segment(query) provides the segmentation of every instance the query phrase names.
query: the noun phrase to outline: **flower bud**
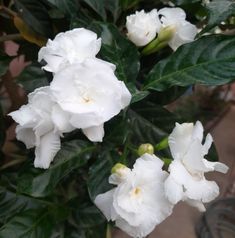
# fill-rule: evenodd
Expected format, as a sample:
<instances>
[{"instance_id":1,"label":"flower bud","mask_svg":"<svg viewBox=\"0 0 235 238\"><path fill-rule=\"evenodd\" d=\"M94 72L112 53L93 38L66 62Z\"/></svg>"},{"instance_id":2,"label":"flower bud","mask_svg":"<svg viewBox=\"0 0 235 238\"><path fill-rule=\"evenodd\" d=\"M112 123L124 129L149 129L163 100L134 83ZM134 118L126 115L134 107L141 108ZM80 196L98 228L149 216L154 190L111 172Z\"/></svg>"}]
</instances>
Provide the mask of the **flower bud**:
<instances>
[{"instance_id":1,"label":"flower bud","mask_svg":"<svg viewBox=\"0 0 235 238\"><path fill-rule=\"evenodd\" d=\"M160 42L167 42L171 40L175 33L175 29L176 30L174 25L170 25L168 26L167 26L161 29L159 33L158 34L158 38Z\"/></svg>"},{"instance_id":2,"label":"flower bud","mask_svg":"<svg viewBox=\"0 0 235 238\"><path fill-rule=\"evenodd\" d=\"M120 173L120 170L125 169L128 167L121 163L117 163L112 167L111 172L112 174L116 173Z\"/></svg>"},{"instance_id":3,"label":"flower bud","mask_svg":"<svg viewBox=\"0 0 235 238\"><path fill-rule=\"evenodd\" d=\"M151 155L154 154L154 148L152 144L148 143L144 144L141 144L138 149L138 155L141 156L146 153L151 154Z\"/></svg>"}]
</instances>

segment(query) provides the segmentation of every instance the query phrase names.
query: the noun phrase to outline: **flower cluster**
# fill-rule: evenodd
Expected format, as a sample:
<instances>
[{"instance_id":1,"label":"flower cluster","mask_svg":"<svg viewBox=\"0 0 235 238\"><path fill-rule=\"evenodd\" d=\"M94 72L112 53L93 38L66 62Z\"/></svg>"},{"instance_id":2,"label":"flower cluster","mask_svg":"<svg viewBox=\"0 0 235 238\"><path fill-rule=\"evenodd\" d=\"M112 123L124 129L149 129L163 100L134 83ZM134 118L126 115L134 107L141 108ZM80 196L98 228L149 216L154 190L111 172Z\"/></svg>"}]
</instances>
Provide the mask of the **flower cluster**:
<instances>
[{"instance_id":1,"label":"flower cluster","mask_svg":"<svg viewBox=\"0 0 235 238\"><path fill-rule=\"evenodd\" d=\"M155 38L157 34L163 34L164 30L169 36L167 42L172 49L175 50L183 44L193 41L197 33L197 28L192 24L186 20L186 15L183 9L179 8L164 8L159 10L153 9L152 11L147 13L143 10L134 14L127 16L126 22L127 32L128 30L127 36L132 42L138 46L144 46L151 42Z\"/></svg>"},{"instance_id":2,"label":"flower cluster","mask_svg":"<svg viewBox=\"0 0 235 238\"><path fill-rule=\"evenodd\" d=\"M174 205L180 201L185 201L191 205L196 207L201 211L205 210L204 203L210 202L218 196L219 192L219 187L215 182L206 180L204 173L211 171L227 172L228 167L220 162L209 162L203 157L207 154L212 142L212 138L210 134L207 135L204 144L202 144L203 136L203 127L199 121L194 125L190 123L177 124L169 138L169 145L173 159L168 169L169 173L162 171L163 163L159 158L152 154L145 154L136 160L132 170L120 164L113 167L112 174L109 178L109 183L116 185L116 187L109 191L96 197L95 203L105 216L109 220L115 221L116 225L133 237L139 238L144 237L150 233L155 227L169 216L172 212Z\"/></svg>"},{"instance_id":3,"label":"flower cluster","mask_svg":"<svg viewBox=\"0 0 235 238\"><path fill-rule=\"evenodd\" d=\"M43 68L48 71L53 73L53 80L48 87L39 88L29 95L29 102L18 110L9 114L18 124L16 131L17 139L25 143L27 148L36 147L34 166L46 169L49 165L60 148L60 139L63 135L63 133L70 132L76 128L81 129L88 139L94 142L101 142L104 135L104 123L116 115L130 103L131 95L123 82L119 81L115 75L115 65L97 58L96 55L99 51L101 46L101 39L97 39L97 35L93 32L82 28L78 28L67 32L58 34L53 41L49 40L46 46L39 51L38 60L43 60L47 63Z\"/></svg>"}]
</instances>

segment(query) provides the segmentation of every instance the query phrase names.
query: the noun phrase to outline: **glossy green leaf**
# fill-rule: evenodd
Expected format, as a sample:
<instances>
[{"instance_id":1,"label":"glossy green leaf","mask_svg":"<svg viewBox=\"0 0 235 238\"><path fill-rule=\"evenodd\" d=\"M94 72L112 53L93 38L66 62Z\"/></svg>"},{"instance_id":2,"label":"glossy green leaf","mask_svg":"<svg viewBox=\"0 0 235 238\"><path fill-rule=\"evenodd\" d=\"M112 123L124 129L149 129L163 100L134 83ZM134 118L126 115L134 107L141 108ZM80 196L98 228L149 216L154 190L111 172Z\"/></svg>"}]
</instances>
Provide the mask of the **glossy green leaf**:
<instances>
[{"instance_id":1,"label":"glossy green leaf","mask_svg":"<svg viewBox=\"0 0 235 238\"><path fill-rule=\"evenodd\" d=\"M76 0L47 0L47 2L51 3L53 5L59 9L59 10L67 15L76 15L76 13L78 9L78 5Z\"/></svg>"},{"instance_id":2,"label":"glossy green leaf","mask_svg":"<svg viewBox=\"0 0 235 238\"><path fill-rule=\"evenodd\" d=\"M208 14L208 22L206 27L202 30L201 34L205 32L206 32L227 19L227 18L233 14L235 14L235 2L232 0L214 0L207 4L206 7Z\"/></svg>"},{"instance_id":3,"label":"glossy green leaf","mask_svg":"<svg viewBox=\"0 0 235 238\"><path fill-rule=\"evenodd\" d=\"M0 237L3 238L11 238L9 237L20 238L26 237L28 238L45 237L45 238L49 237L52 233L54 226L54 220L52 216L48 210L46 209L32 209L21 213L12 218L9 222L3 225L0 230Z\"/></svg>"},{"instance_id":4,"label":"glossy green leaf","mask_svg":"<svg viewBox=\"0 0 235 238\"><path fill-rule=\"evenodd\" d=\"M132 142L138 146L141 144L146 143L156 144L159 143L162 139L166 137L173 128L176 121L178 121L178 118L168 111L162 107L150 102L140 102L142 103L135 104L128 112L129 123L131 128L130 128L132 135Z\"/></svg>"},{"instance_id":5,"label":"glossy green leaf","mask_svg":"<svg viewBox=\"0 0 235 238\"><path fill-rule=\"evenodd\" d=\"M104 151L100 153L99 153L97 157L95 162L92 165L89 170L89 176L87 184L90 197L93 202L95 198L98 194L104 193L113 187L108 183L108 177L109 177L111 173L111 169L115 164L115 163L119 162L119 157L120 157L116 152L110 151Z\"/></svg>"},{"instance_id":6,"label":"glossy green leaf","mask_svg":"<svg viewBox=\"0 0 235 238\"><path fill-rule=\"evenodd\" d=\"M40 1L36 0L15 0L16 6L18 11L22 17L25 22L36 32L44 36L49 38L53 36L53 31L51 21L48 12L46 8Z\"/></svg>"},{"instance_id":7,"label":"glossy green leaf","mask_svg":"<svg viewBox=\"0 0 235 238\"><path fill-rule=\"evenodd\" d=\"M104 21L106 18L105 3L105 1L101 0L103 1L97 0L81 0L83 1L88 5L97 13L101 16Z\"/></svg>"},{"instance_id":8,"label":"glossy green leaf","mask_svg":"<svg viewBox=\"0 0 235 238\"><path fill-rule=\"evenodd\" d=\"M73 140L75 141L66 142L56 156L53 163L48 170L40 170L41 172L36 176L32 174L26 174L22 176L19 180L18 187L18 191L36 197L40 197L45 196L52 192L56 186L64 177L69 175L73 170L85 165L90 158L91 157L91 153L94 147L87 143L83 141L77 140Z\"/></svg>"},{"instance_id":9,"label":"glossy green leaf","mask_svg":"<svg viewBox=\"0 0 235 238\"><path fill-rule=\"evenodd\" d=\"M201 2L201 0L173 0L172 2L176 5L178 6L191 4L199 2Z\"/></svg>"},{"instance_id":10,"label":"glossy green leaf","mask_svg":"<svg viewBox=\"0 0 235 238\"><path fill-rule=\"evenodd\" d=\"M25 89L27 93L29 93L33 91L37 88L49 85L48 80L46 76L46 73L41 69L41 65L35 63L28 66L23 70L21 74L17 77L16 82L21 85Z\"/></svg>"},{"instance_id":11,"label":"glossy green leaf","mask_svg":"<svg viewBox=\"0 0 235 238\"><path fill-rule=\"evenodd\" d=\"M173 86L189 86L194 84L215 85L220 85L232 82L235 78L235 47L234 49L235 39L233 36L211 35L202 38L194 42L181 47L169 57L157 63L147 76L146 79L146 84L144 89L150 89L158 91L163 91Z\"/></svg>"},{"instance_id":12,"label":"glossy green leaf","mask_svg":"<svg viewBox=\"0 0 235 238\"><path fill-rule=\"evenodd\" d=\"M137 47L128 40L124 36L120 34L119 30L113 25L104 23L95 22L89 26L90 29L95 31L97 34L101 36L103 44L100 52L101 58L112 63L116 65L116 74L119 80L126 82L124 83L131 82L135 82L138 74L140 65L139 60L139 53Z\"/></svg>"},{"instance_id":13,"label":"glossy green leaf","mask_svg":"<svg viewBox=\"0 0 235 238\"><path fill-rule=\"evenodd\" d=\"M7 72L9 64L12 58L5 54L0 51L0 77L2 76Z\"/></svg>"},{"instance_id":14,"label":"glossy green leaf","mask_svg":"<svg viewBox=\"0 0 235 238\"><path fill-rule=\"evenodd\" d=\"M23 195L17 194L7 189L6 187L0 186L0 223L4 223L10 218L16 214L26 209L38 208L46 204L38 200L34 200L29 197Z\"/></svg>"}]
</instances>

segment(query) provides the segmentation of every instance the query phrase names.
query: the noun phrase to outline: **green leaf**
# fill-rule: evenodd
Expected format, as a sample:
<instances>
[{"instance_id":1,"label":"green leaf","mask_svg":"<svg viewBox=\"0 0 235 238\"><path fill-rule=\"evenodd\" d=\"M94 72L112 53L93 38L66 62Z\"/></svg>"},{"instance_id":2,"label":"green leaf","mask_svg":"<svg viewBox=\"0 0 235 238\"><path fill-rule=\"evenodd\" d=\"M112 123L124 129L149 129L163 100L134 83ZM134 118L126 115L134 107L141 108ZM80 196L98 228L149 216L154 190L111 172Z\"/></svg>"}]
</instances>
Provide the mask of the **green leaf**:
<instances>
[{"instance_id":1,"label":"green leaf","mask_svg":"<svg viewBox=\"0 0 235 238\"><path fill-rule=\"evenodd\" d=\"M9 237L20 238L26 237L28 238L45 237L45 238L49 237L52 233L54 226L55 223L53 218L50 213L47 209L32 209L21 213L12 218L10 221L2 226L0 232L0 237L3 238L11 238Z\"/></svg>"},{"instance_id":2,"label":"green leaf","mask_svg":"<svg viewBox=\"0 0 235 238\"><path fill-rule=\"evenodd\" d=\"M47 195L51 193L59 182L66 176L70 174L73 170L85 165L90 158L91 157L91 153L94 148L95 147L83 141L77 140L73 140L75 141L66 142L56 156L54 162L49 169L45 170L40 170L40 173L36 176L32 174L26 174L21 177L18 184L17 190L22 193L28 194L35 197L42 197Z\"/></svg>"},{"instance_id":3,"label":"green leaf","mask_svg":"<svg viewBox=\"0 0 235 238\"><path fill-rule=\"evenodd\" d=\"M139 0L120 0L120 4L121 6L124 10L134 7L136 5L141 1Z\"/></svg>"},{"instance_id":4,"label":"green leaf","mask_svg":"<svg viewBox=\"0 0 235 238\"><path fill-rule=\"evenodd\" d=\"M46 73L42 70L40 65L36 63L33 63L25 68L19 76L17 77L16 82L21 85L23 86L27 93L29 93L33 91L37 88L49 85L46 75Z\"/></svg>"},{"instance_id":5,"label":"green leaf","mask_svg":"<svg viewBox=\"0 0 235 238\"><path fill-rule=\"evenodd\" d=\"M141 144L146 143L157 144L163 139L168 136L174 126L175 122L179 120L171 113L162 107L153 103L149 102L141 102L134 105L128 112L128 117L130 122L130 128L132 135L132 142L138 146Z\"/></svg>"},{"instance_id":6,"label":"green leaf","mask_svg":"<svg viewBox=\"0 0 235 238\"><path fill-rule=\"evenodd\" d=\"M48 2L55 6L56 7L62 12L67 15L72 15L72 16L76 15L76 13L78 9L78 5L76 0L47 0L47 2Z\"/></svg>"},{"instance_id":7,"label":"green leaf","mask_svg":"<svg viewBox=\"0 0 235 238\"><path fill-rule=\"evenodd\" d=\"M146 83L144 90L150 89L158 91L163 91L173 86L189 86L194 84L215 85L220 85L232 82L235 78L235 47L234 49L235 40L234 36L214 35L206 36L192 43L181 46L178 50L169 57L157 63L147 76Z\"/></svg>"},{"instance_id":8,"label":"green leaf","mask_svg":"<svg viewBox=\"0 0 235 238\"><path fill-rule=\"evenodd\" d=\"M149 94L149 92L147 91L142 91L138 90L134 84L132 83L128 83L127 86L129 90L132 95L131 103L134 103L142 100L148 96Z\"/></svg>"},{"instance_id":9,"label":"green leaf","mask_svg":"<svg viewBox=\"0 0 235 238\"><path fill-rule=\"evenodd\" d=\"M119 157L120 157L117 153L113 151L108 151L106 150L100 153L99 153L97 157L95 162L92 165L89 170L89 177L87 182L88 190L91 200L94 201L95 197L99 194L103 193L107 191L112 187L108 182L108 177L109 177L111 173L111 169L115 164L115 163L119 162Z\"/></svg>"},{"instance_id":10,"label":"green leaf","mask_svg":"<svg viewBox=\"0 0 235 238\"><path fill-rule=\"evenodd\" d=\"M139 60L139 53L137 47L128 40L123 36L121 35L119 31L114 25L97 22L93 22L89 28L94 31L101 36L103 44L100 52L101 58L112 63L116 65L116 74L119 80L126 82L124 83L131 82L135 82L138 74L140 65Z\"/></svg>"},{"instance_id":11,"label":"green leaf","mask_svg":"<svg viewBox=\"0 0 235 238\"><path fill-rule=\"evenodd\" d=\"M206 4L206 8L208 12L208 21L207 26L199 33L202 34L208 31L214 27L218 25L223 21L224 21L229 17L234 14L235 14L235 2L232 0L212 0L207 6Z\"/></svg>"},{"instance_id":12,"label":"green leaf","mask_svg":"<svg viewBox=\"0 0 235 238\"><path fill-rule=\"evenodd\" d=\"M5 126L3 113L2 108L0 103L0 149L1 149L4 143L5 139Z\"/></svg>"},{"instance_id":13,"label":"green leaf","mask_svg":"<svg viewBox=\"0 0 235 238\"><path fill-rule=\"evenodd\" d=\"M86 4L90 6L93 10L101 16L103 20L106 20L105 3L105 1L101 0L103 1L97 0L83 0Z\"/></svg>"},{"instance_id":14,"label":"green leaf","mask_svg":"<svg viewBox=\"0 0 235 238\"><path fill-rule=\"evenodd\" d=\"M119 0L105 0L105 6L106 10L108 10L111 14L112 12L114 22L116 22L121 12L121 10L119 4Z\"/></svg>"},{"instance_id":15,"label":"green leaf","mask_svg":"<svg viewBox=\"0 0 235 238\"><path fill-rule=\"evenodd\" d=\"M199 2L201 2L201 0L173 0L172 2L176 5L178 6L191 4Z\"/></svg>"},{"instance_id":16,"label":"green leaf","mask_svg":"<svg viewBox=\"0 0 235 238\"><path fill-rule=\"evenodd\" d=\"M40 1L36 0L15 0L16 6L18 11L22 17L25 22L36 32L46 37L51 38L53 34L53 31L51 21L48 12L46 8Z\"/></svg>"},{"instance_id":17,"label":"green leaf","mask_svg":"<svg viewBox=\"0 0 235 238\"><path fill-rule=\"evenodd\" d=\"M9 64L12 59L13 58L5 54L0 51L0 77L2 76L7 72Z\"/></svg>"},{"instance_id":18,"label":"green leaf","mask_svg":"<svg viewBox=\"0 0 235 238\"><path fill-rule=\"evenodd\" d=\"M38 208L44 204L40 202L41 201L30 199L32 198L23 195L12 193L14 192L9 191L6 187L0 186L0 221L1 223L5 223L8 219L20 212L26 209Z\"/></svg>"}]
</instances>

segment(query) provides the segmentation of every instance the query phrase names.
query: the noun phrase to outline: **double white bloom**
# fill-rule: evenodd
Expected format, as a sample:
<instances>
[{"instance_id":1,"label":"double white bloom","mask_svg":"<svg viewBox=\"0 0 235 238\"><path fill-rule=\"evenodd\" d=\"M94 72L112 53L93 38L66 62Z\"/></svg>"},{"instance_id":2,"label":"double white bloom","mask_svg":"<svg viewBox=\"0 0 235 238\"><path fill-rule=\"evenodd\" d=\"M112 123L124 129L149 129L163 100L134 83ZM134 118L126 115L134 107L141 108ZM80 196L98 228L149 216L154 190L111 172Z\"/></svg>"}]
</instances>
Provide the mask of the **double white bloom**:
<instances>
[{"instance_id":1,"label":"double white bloom","mask_svg":"<svg viewBox=\"0 0 235 238\"><path fill-rule=\"evenodd\" d=\"M97 35L93 32L82 28L78 28L64 33L61 33L55 37L54 41L49 40L46 47L42 48L39 53L39 60L44 60L47 64L44 69L53 73L54 77L50 86L37 89L33 93L29 94L29 103L16 111L9 114L19 124L16 129L17 139L25 143L28 149L36 146L34 166L42 168L48 168L54 157L60 148L60 138L64 133L69 132L77 128L82 130L89 140L96 142L101 142L104 135L104 123L116 115L130 103L131 95L124 83L118 80L114 73L115 69L115 65L99 59L95 57L100 49L101 43L101 39L97 39Z\"/></svg>"},{"instance_id":2,"label":"double white bloom","mask_svg":"<svg viewBox=\"0 0 235 238\"><path fill-rule=\"evenodd\" d=\"M219 187L215 182L206 180L204 173L212 171L216 171L226 173L228 169L227 165L217 162L209 162L204 157L208 152L213 140L210 134L207 135L204 144L202 144L203 136L203 129L202 124L198 121L194 127L193 123L186 123L180 124L176 123L176 126L169 137L169 144L172 155L174 159L172 163L170 164L169 169L170 174L165 183L165 189L167 198L174 204L181 200L185 200L191 205L196 207L202 211L206 210L203 204L209 202L216 198L219 194Z\"/></svg>"},{"instance_id":3,"label":"double white bloom","mask_svg":"<svg viewBox=\"0 0 235 238\"><path fill-rule=\"evenodd\" d=\"M169 203L164 194L164 182L167 177L167 172L162 170L163 162L154 155L146 154L137 159L132 170L126 167L118 169L115 174L111 174L109 182L118 186L103 194L98 195L95 200L97 207L101 210L108 220L115 221L116 226L120 228L133 237L139 238L147 236L156 226L172 213L173 204Z\"/></svg>"},{"instance_id":4,"label":"double white bloom","mask_svg":"<svg viewBox=\"0 0 235 238\"><path fill-rule=\"evenodd\" d=\"M165 27L171 27L172 31L172 38L168 43L171 48L175 50L180 46L186 43L193 41L197 33L197 29L196 26L186 21L186 15L183 9L179 8L164 8L158 11L154 9L150 12L145 14L144 10L138 12L138 11L134 14L127 16L126 22L126 26L128 31L127 36L132 42L138 46L144 46L151 42L156 36L159 32L164 30Z\"/></svg>"}]
</instances>

